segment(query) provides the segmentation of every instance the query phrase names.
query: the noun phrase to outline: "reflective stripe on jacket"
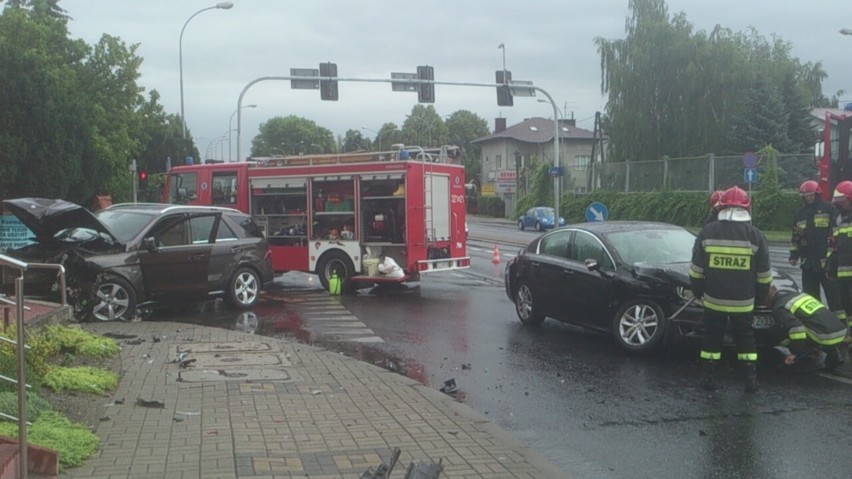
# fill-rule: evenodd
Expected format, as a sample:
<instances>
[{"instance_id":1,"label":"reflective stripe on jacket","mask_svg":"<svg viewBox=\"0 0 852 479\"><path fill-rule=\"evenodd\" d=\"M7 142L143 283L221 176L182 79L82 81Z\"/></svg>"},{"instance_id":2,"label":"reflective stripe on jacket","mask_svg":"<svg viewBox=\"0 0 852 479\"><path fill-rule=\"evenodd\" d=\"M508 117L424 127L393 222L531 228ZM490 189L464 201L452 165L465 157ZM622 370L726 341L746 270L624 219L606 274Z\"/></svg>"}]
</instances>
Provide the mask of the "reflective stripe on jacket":
<instances>
[{"instance_id":1,"label":"reflective stripe on jacket","mask_svg":"<svg viewBox=\"0 0 852 479\"><path fill-rule=\"evenodd\" d=\"M809 339L822 346L830 346L843 342L846 335L846 325L817 299L805 293L778 293L772 306L773 316L782 328L787 330L789 339L794 340Z\"/></svg>"},{"instance_id":2,"label":"reflective stripe on jacket","mask_svg":"<svg viewBox=\"0 0 852 479\"><path fill-rule=\"evenodd\" d=\"M755 301L763 302L772 279L768 249L764 236L751 222L725 220L721 214L720 219L703 227L695 242L689 274L693 291L696 297L702 296L705 307L712 310L729 313L750 313L754 308Z\"/></svg>"}]
</instances>

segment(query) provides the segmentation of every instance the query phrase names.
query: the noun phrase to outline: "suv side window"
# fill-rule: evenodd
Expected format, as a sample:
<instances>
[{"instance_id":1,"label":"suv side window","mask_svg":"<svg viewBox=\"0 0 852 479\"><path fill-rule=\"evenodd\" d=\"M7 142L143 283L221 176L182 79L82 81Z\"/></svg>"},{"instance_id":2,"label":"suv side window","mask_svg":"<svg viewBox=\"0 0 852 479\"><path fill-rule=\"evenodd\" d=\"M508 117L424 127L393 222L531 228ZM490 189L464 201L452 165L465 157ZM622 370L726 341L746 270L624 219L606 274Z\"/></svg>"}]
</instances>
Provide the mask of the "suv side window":
<instances>
[{"instance_id":1,"label":"suv side window","mask_svg":"<svg viewBox=\"0 0 852 479\"><path fill-rule=\"evenodd\" d=\"M189 219L191 238L192 244L205 244L210 242L211 233L216 221L216 215L208 215L206 216L193 217Z\"/></svg>"},{"instance_id":2,"label":"suv side window","mask_svg":"<svg viewBox=\"0 0 852 479\"><path fill-rule=\"evenodd\" d=\"M181 220L182 221L176 221L161 231L156 236L158 245L163 247L176 246L180 246L188 244L187 230L185 221Z\"/></svg>"},{"instance_id":3,"label":"suv side window","mask_svg":"<svg viewBox=\"0 0 852 479\"><path fill-rule=\"evenodd\" d=\"M227 241L235 241L239 239L237 235L228 224L223 217L219 224L216 237L216 242Z\"/></svg>"}]
</instances>

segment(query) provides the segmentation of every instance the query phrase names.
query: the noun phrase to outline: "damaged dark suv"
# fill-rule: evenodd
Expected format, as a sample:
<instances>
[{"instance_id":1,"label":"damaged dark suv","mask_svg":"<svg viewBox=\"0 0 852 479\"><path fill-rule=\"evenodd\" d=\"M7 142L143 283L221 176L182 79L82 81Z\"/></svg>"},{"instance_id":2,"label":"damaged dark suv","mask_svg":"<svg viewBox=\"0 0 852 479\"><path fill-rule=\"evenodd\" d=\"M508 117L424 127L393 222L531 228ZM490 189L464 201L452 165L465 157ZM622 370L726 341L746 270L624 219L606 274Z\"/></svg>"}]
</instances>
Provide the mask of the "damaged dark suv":
<instances>
[{"instance_id":1,"label":"damaged dark suv","mask_svg":"<svg viewBox=\"0 0 852 479\"><path fill-rule=\"evenodd\" d=\"M65 267L68 297L79 319L126 320L157 307L223 298L229 306L242 309L256 305L262 289L274 281L266 238L247 214L229 208L156 204L118 204L93 214L81 206L61 200L37 198L3 200L4 206L25 224L34 235L33 244L17 249L4 251L6 255L28 262L61 264ZM31 270L25 277L25 292L30 293L56 294L60 286L54 273L44 270ZM3 285L13 283L12 270L4 270Z\"/></svg>"}]
</instances>

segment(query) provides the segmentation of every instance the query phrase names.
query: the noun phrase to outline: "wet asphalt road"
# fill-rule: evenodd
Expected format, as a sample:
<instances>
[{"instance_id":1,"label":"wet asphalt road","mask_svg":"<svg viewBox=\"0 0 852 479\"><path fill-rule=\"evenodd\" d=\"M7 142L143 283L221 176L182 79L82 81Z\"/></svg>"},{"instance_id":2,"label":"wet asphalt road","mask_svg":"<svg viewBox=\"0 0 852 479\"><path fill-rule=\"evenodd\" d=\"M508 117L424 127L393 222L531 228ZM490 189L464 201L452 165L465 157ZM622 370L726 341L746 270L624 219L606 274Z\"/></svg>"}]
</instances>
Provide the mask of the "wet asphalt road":
<instances>
[{"instance_id":1,"label":"wet asphalt road","mask_svg":"<svg viewBox=\"0 0 852 479\"><path fill-rule=\"evenodd\" d=\"M454 396L493 420L575 478L797 478L815 473L822 477L849 477L852 464L849 443L852 438L852 367L845 365L834 375L805 374L795 375L776 370L773 363L761 368L761 391L755 396L743 394L739 376L731 363L722 373L723 390L709 395L696 387L697 351L689 346L674 348L657 357L627 356L607 336L548 320L539 328L523 328L501 286L504 262L536 234L516 231L509 224L471 222L471 270L426 278L419 284L395 291L361 291L359 295L334 298L323 295L313 276L291 273L283 276L280 287L252 312L236 313L217 303L189 311L159 313L154 317L194 321L275 336L290 336L348 354L403 374L438 389L453 379L456 389ZM328 297L328 308L312 312L299 305L304 294ZM780 269L787 251L774 249L773 264ZM500 248L501 264L491 263L495 243Z\"/></svg>"}]
</instances>

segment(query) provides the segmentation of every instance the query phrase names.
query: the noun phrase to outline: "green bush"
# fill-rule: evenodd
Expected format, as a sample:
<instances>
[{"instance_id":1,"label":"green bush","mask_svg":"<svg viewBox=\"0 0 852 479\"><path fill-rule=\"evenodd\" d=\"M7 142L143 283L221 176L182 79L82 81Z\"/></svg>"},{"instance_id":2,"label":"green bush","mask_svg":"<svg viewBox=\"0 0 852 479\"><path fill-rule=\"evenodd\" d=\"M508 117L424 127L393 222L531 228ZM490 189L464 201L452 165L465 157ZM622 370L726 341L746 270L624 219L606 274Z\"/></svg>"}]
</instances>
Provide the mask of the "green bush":
<instances>
[{"instance_id":1,"label":"green bush","mask_svg":"<svg viewBox=\"0 0 852 479\"><path fill-rule=\"evenodd\" d=\"M114 357L119 351L118 343L113 339L95 335L85 330L78 328L72 328L61 326L48 326L43 333L48 340L56 343L59 353L67 353L80 354L97 358L103 358Z\"/></svg>"},{"instance_id":2,"label":"green bush","mask_svg":"<svg viewBox=\"0 0 852 479\"><path fill-rule=\"evenodd\" d=\"M40 417L42 413L52 410L51 405L42 397L30 391L27 391L26 402L26 413L28 421L33 421ZM4 391L0 393L0 412L10 416L18 417L18 397L17 392Z\"/></svg>"},{"instance_id":3,"label":"green bush","mask_svg":"<svg viewBox=\"0 0 852 479\"><path fill-rule=\"evenodd\" d=\"M45 411L27 430L28 441L32 444L59 451L60 470L65 468L82 464L84 460L96 452L99 445L99 438L84 425L72 422L65 417L53 411ZM18 436L18 428L16 423L0 422L0 434L14 438Z\"/></svg>"},{"instance_id":4,"label":"green bush","mask_svg":"<svg viewBox=\"0 0 852 479\"><path fill-rule=\"evenodd\" d=\"M17 359L13 352L5 351L9 354L0 354L0 375L12 378L17 378L18 374L17 363ZM29 364L29 351L27 351L27 361L25 365L25 382L32 386L32 391L38 392L41 387L41 377L33 367ZM0 380L0 392L13 392L17 391L17 386L13 383L4 380ZM12 350L11 344L7 346L0 346L1 350Z\"/></svg>"},{"instance_id":5,"label":"green bush","mask_svg":"<svg viewBox=\"0 0 852 479\"><path fill-rule=\"evenodd\" d=\"M627 193L601 190L586 194L563 195L560 205L560 215L564 217L567 223L585 222L585 211L591 203L596 201L605 204L609 213L608 220L635 220L667 222L687 227L699 227L703 219L709 211L709 193L672 191ZM790 229L793 216L801 205L801 200L796 192L769 190L752 193L752 212L755 225L762 230L773 231L786 231ZM516 212L521 212L533 205L529 203L528 196L518 200Z\"/></svg>"},{"instance_id":6,"label":"green bush","mask_svg":"<svg viewBox=\"0 0 852 479\"><path fill-rule=\"evenodd\" d=\"M66 367L56 366L51 368L43 380L43 385L57 392L68 390L73 391L88 392L102 395L116 387L118 382L118 377L110 371L89 367Z\"/></svg>"}]
</instances>

